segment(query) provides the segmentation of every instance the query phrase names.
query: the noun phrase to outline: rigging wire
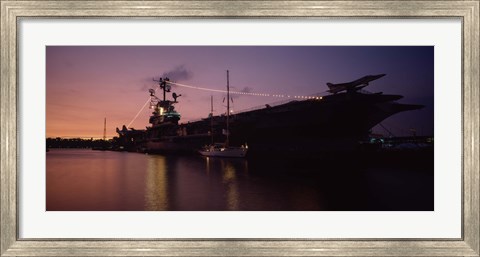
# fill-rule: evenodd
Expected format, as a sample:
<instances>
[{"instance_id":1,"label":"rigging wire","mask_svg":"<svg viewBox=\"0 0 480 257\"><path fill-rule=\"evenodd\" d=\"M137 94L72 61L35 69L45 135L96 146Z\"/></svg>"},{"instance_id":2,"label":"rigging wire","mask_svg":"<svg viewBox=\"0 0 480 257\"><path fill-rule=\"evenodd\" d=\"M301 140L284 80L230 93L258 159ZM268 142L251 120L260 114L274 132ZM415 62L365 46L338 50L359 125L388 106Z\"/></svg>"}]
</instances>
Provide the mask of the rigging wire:
<instances>
[{"instance_id":1,"label":"rigging wire","mask_svg":"<svg viewBox=\"0 0 480 257\"><path fill-rule=\"evenodd\" d=\"M394 137L394 134L389 130L381 123L377 124L379 125L390 134L391 137Z\"/></svg>"},{"instance_id":2,"label":"rigging wire","mask_svg":"<svg viewBox=\"0 0 480 257\"><path fill-rule=\"evenodd\" d=\"M148 103L152 100L151 99L150 96L142 107L137 113L135 116L126 127L129 128L131 124L135 121L140 114Z\"/></svg>"}]
</instances>

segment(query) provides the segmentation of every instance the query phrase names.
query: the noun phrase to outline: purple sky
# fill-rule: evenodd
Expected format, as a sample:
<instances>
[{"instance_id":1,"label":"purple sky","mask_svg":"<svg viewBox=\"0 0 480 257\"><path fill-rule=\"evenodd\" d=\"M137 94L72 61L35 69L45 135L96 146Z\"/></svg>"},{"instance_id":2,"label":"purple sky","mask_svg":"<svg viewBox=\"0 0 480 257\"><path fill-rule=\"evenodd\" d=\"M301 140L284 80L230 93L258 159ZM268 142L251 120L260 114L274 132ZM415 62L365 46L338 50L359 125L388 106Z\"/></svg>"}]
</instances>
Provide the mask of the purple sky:
<instances>
[{"instance_id":1,"label":"purple sky","mask_svg":"<svg viewBox=\"0 0 480 257\"><path fill-rule=\"evenodd\" d=\"M397 136L408 135L411 128L415 129L418 135L433 135L434 49L428 46L419 47L411 46L358 47L324 46L47 46L47 87L47 137L88 137L101 138L103 134L103 119L107 117L107 137L116 136L115 128L129 123L149 97L148 89L159 85L151 80L165 74L169 74L170 79L183 84L224 90L226 86L226 69L230 70L230 90L275 94L308 95L325 92L327 82L338 83L351 81L366 75L386 73L385 77L373 82L365 89L371 92L383 92L387 94L399 94L405 97L398 102L426 105L425 109L401 113L386 120L381 124ZM214 96L214 113L218 114L226 111L223 101L224 94L174 87L172 91L182 95L175 109L182 114L182 122L206 117L210 111L210 95ZM251 96L235 96L232 109L236 112L253 107L284 100L283 98ZM151 110L145 108L131 126L137 129L142 129L149 125L148 120ZM373 131L389 135L384 129L378 126Z\"/></svg>"}]
</instances>

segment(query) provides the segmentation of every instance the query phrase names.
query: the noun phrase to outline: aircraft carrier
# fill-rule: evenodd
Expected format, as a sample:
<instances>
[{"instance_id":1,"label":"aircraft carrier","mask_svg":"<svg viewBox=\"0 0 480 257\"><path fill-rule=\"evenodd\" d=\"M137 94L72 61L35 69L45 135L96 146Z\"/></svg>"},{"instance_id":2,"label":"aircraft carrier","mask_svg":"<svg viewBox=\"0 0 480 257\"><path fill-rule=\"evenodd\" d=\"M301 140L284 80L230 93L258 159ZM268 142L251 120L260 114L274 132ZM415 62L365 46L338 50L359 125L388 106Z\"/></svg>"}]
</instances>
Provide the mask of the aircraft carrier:
<instances>
[{"instance_id":1,"label":"aircraft carrier","mask_svg":"<svg viewBox=\"0 0 480 257\"><path fill-rule=\"evenodd\" d=\"M230 145L248 146L248 156L314 156L319 154L332 153L337 154L353 151L359 146L359 142L367 138L372 128L385 119L399 112L421 109L422 105L397 103L404 96L367 92L361 89L366 86L372 81L384 76L385 75L370 75L349 83L335 84L327 83L330 95L309 97L305 99L296 99L276 105L268 104L261 108L234 114L229 116L229 130L225 132L226 115L210 116L195 122L180 123L180 114L174 109L178 96L175 92L171 94L172 100L167 99L170 94L172 82L167 78L158 80L163 97L159 99L155 94L155 90L150 90L152 114L149 121L151 125L144 130L127 129L126 125L116 131L120 136L114 140L115 148L121 150L154 153L197 153L203 146L216 142L224 142L226 133L230 133Z\"/></svg>"}]
</instances>

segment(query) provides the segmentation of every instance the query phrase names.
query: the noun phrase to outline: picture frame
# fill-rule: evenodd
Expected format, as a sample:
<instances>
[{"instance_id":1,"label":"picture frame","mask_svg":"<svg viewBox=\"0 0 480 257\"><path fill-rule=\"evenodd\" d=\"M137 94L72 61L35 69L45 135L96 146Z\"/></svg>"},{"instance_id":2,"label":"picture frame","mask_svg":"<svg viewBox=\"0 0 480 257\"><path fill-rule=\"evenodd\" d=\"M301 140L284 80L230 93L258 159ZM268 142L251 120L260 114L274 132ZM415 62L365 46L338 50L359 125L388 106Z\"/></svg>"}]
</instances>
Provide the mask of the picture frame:
<instances>
[{"instance_id":1,"label":"picture frame","mask_svg":"<svg viewBox=\"0 0 480 257\"><path fill-rule=\"evenodd\" d=\"M5 1L1 0L1 114L0 118L1 152L0 252L2 256L224 256L366 256L480 256L479 169L479 88L479 1L254 1L57 1ZM190 239L151 239L147 240L131 239L59 239L20 239L18 231L18 215L19 211L18 182L18 103L18 21L23 17L48 17L52 18L73 17L83 18L108 17L143 17L147 18L164 17L257 18L297 18L301 17L336 18L420 18L437 19L457 17L462 19L462 113L462 237L458 239L339 239Z\"/></svg>"}]
</instances>

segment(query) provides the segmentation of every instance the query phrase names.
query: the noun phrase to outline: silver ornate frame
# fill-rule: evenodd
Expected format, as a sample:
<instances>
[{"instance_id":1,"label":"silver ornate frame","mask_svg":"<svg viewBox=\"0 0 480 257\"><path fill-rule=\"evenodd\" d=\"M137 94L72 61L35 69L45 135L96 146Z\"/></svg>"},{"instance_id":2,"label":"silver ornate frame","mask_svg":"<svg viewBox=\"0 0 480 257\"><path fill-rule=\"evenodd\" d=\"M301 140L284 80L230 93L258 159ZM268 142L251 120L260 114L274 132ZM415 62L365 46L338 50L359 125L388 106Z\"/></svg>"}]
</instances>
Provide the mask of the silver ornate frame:
<instances>
[{"instance_id":1,"label":"silver ornate frame","mask_svg":"<svg viewBox=\"0 0 480 257\"><path fill-rule=\"evenodd\" d=\"M1 155L0 250L1 256L334 256L479 256L480 251L479 208L479 112L479 0L467 1L398 1L252 1L7 1L1 0L1 103L0 128L1 136ZM463 28L463 57L462 64L463 72L462 105L463 119L462 130L463 134L462 235L461 239L403 239L399 240L377 239L334 240L328 239L290 239L270 240L246 239L155 240L95 240L91 239L73 240L35 240L18 238L17 203L17 101L18 97L17 21L23 17L205 17L237 17L242 18L263 17L285 17L418 18L439 19L449 17L461 17Z\"/></svg>"}]
</instances>

